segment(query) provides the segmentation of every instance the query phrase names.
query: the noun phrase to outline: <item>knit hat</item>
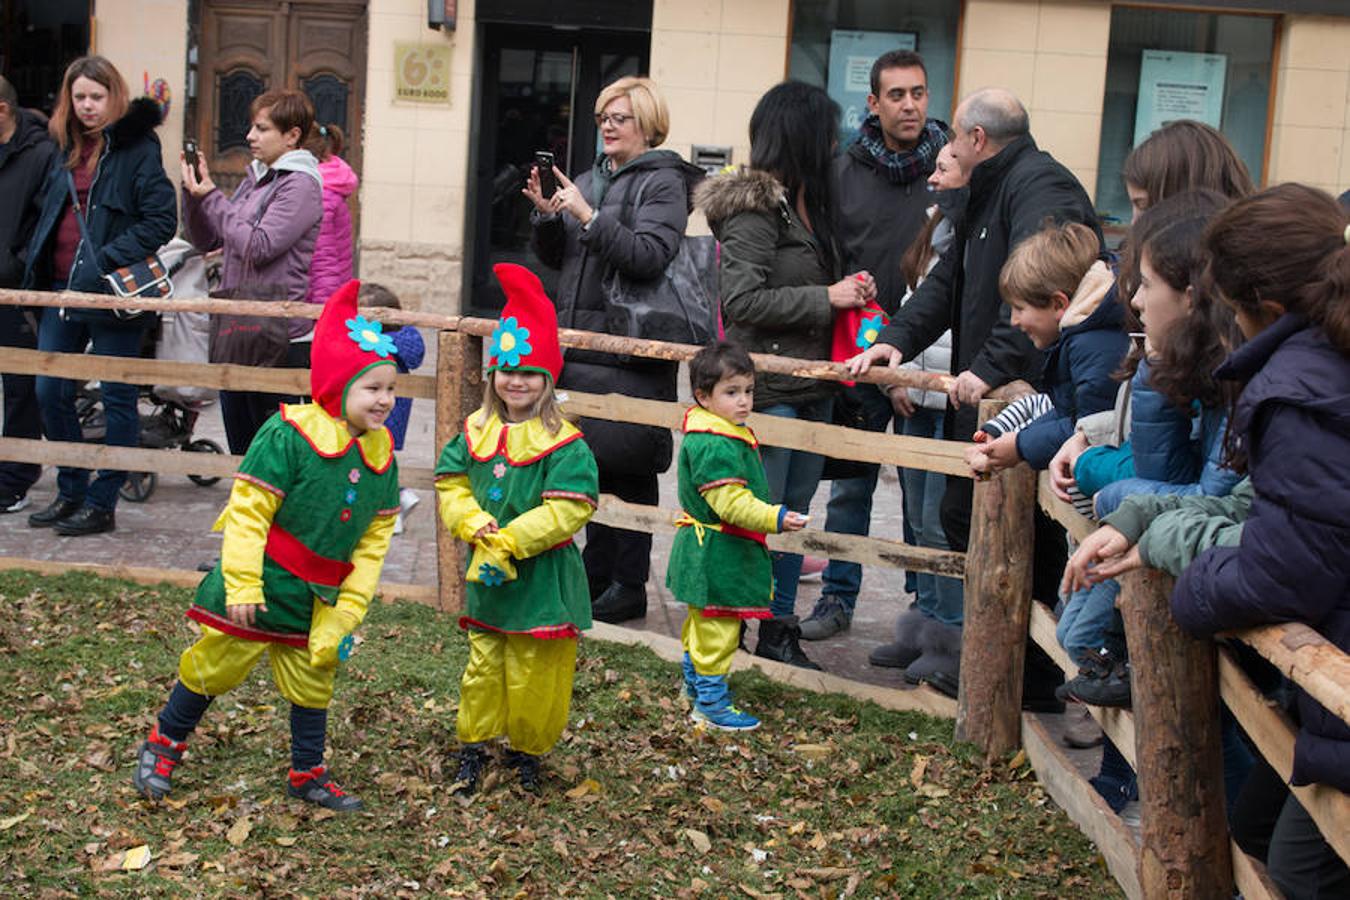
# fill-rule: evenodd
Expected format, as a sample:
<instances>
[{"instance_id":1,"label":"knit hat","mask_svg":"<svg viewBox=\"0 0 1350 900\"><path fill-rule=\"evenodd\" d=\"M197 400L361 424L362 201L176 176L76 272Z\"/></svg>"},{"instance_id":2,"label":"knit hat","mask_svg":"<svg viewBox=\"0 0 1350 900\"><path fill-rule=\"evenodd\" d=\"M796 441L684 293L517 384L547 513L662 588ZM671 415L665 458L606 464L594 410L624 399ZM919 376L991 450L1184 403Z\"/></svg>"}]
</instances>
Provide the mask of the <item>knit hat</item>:
<instances>
[{"instance_id":1,"label":"knit hat","mask_svg":"<svg viewBox=\"0 0 1350 900\"><path fill-rule=\"evenodd\" d=\"M382 324L357 314L357 299L360 287L360 281L350 280L329 298L315 328L311 356L311 393L315 401L334 418L343 419L346 392L352 382L376 365L395 365L396 347L391 337L383 333Z\"/></svg>"},{"instance_id":2,"label":"knit hat","mask_svg":"<svg viewBox=\"0 0 1350 900\"><path fill-rule=\"evenodd\" d=\"M500 320L490 339L488 373L498 369L536 372L550 375L556 385L564 364L557 334L557 319L555 307L546 294L538 277L527 268L514 264L502 263L494 266L494 270L507 298Z\"/></svg>"}]
</instances>

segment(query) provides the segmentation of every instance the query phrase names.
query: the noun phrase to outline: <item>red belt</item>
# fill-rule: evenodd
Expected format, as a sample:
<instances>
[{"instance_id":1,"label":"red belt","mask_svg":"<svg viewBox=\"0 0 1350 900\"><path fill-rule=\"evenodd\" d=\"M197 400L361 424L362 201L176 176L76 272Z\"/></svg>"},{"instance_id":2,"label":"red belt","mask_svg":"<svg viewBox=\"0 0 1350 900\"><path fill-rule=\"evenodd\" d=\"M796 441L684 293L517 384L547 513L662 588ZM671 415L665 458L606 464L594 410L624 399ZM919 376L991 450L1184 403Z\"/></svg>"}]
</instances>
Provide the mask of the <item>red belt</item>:
<instances>
[{"instance_id":1,"label":"red belt","mask_svg":"<svg viewBox=\"0 0 1350 900\"><path fill-rule=\"evenodd\" d=\"M306 546L297 538L273 522L269 531L265 551L266 555L288 572L310 583L338 587L355 568L350 562L323 557Z\"/></svg>"}]
</instances>

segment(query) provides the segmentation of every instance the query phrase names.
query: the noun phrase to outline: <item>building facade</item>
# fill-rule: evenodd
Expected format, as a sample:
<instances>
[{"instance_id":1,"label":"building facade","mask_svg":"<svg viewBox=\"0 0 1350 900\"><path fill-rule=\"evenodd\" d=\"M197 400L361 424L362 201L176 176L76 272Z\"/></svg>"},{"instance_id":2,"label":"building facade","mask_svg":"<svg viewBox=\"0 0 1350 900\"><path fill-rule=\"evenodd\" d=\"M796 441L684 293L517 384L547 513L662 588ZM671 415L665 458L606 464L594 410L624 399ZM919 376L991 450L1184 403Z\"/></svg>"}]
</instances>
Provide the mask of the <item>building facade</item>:
<instances>
[{"instance_id":1,"label":"building facade","mask_svg":"<svg viewBox=\"0 0 1350 900\"><path fill-rule=\"evenodd\" d=\"M23 103L50 103L64 61L83 52L101 52L117 64L135 91L144 87L170 99L162 139L171 172L185 137L196 140L223 185L237 178L246 162L247 103L261 90L280 85L302 87L314 98L322 120L340 124L350 136L347 157L362 177L357 213L359 276L391 286L411 309L491 312L500 301L488 274L495 260L531 261L527 204L518 191L535 152L550 152L572 173L588 168L595 156L594 98L603 85L624 74L650 73L670 102L672 126L666 146L709 166L747 161L749 116L761 92L787 76L826 86L844 108L843 140L860 119L869 60L890 47L913 47L924 55L930 69L931 116L948 121L955 99L981 86L1007 86L1027 104L1035 138L1077 174L1107 221L1129 218L1118 169L1129 149L1162 120L1185 117L1209 120L1226 133L1261 184L1297 179L1336 194L1350 186L1350 5L1341 0L1150 0L364 0L6 0L0 69L19 86Z\"/></svg>"}]
</instances>

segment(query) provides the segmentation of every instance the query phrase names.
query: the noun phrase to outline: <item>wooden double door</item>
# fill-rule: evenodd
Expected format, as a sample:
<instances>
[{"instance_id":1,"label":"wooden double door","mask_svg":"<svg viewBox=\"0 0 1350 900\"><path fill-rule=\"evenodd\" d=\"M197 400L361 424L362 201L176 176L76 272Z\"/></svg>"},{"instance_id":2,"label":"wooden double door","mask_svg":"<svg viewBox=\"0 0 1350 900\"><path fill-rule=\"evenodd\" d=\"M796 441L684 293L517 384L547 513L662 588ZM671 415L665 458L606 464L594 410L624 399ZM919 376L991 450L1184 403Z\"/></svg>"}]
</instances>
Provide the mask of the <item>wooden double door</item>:
<instances>
[{"instance_id":1,"label":"wooden double door","mask_svg":"<svg viewBox=\"0 0 1350 900\"><path fill-rule=\"evenodd\" d=\"M202 0L198 35L197 98L195 119L188 132L195 136L216 182L229 190L239 183L250 159L246 136L250 126L249 107L254 98L268 90L284 88L302 89L314 102L318 122L338 124L348 139L343 156L354 169L361 172L362 118L365 90L368 0Z\"/></svg>"}]
</instances>

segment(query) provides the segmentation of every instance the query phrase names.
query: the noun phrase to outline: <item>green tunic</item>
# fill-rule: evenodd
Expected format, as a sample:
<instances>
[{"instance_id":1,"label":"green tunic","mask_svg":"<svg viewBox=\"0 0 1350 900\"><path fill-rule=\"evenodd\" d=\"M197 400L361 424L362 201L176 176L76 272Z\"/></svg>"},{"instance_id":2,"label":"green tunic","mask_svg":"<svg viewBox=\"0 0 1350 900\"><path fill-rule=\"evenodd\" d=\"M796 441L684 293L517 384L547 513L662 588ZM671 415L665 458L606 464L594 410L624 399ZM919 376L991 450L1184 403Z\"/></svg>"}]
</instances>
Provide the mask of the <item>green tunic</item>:
<instances>
[{"instance_id":1,"label":"green tunic","mask_svg":"<svg viewBox=\"0 0 1350 900\"><path fill-rule=\"evenodd\" d=\"M570 535L560 535L558 545L537 555L516 561L517 579L493 586L475 582L466 582L466 613L461 619L461 627L548 637L573 637L591 626L590 595L581 556ZM595 504L599 497L598 474L594 457L578 432L534 458L513 461L507 453L505 431L517 425L504 427L501 441L479 457L470 452L464 433L457 435L442 450L435 471L436 478L467 474L475 502L504 528L522 514L542 504L548 496L571 498Z\"/></svg>"},{"instance_id":2,"label":"green tunic","mask_svg":"<svg viewBox=\"0 0 1350 900\"><path fill-rule=\"evenodd\" d=\"M689 526L677 529L667 573L667 586L678 601L703 610L705 615L767 618L773 583L771 560L765 545L748 537ZM758 499L769 503L770 493L757 447L736 437L709 432L691 432L684 435L678 460L678 498L684 511L693 519L706 525L721 524L718 516L704 498L701 489L734 483L743 484Z\"/></svg>"},{"instance_id":3,"label":"green tunic","mask_svg":"<svg viewBox=\"0 0 1350 900\"><path fill-rule=\"evenodd\" d=\"M355 439L335 456L323 456L294 422L277 413L261 426L242 462L237 477L283 498L273 520L273 529L281 528L319 557L346 563L376 516L397 514L399 503L398 467L391 454L382 473L367 463ZM270 549L264 557L262 580L267 612L258 611L254 630L225 625L225 586L220 563L201 581L189 616L200 622L241 637L259 640L278 640L303 646L309 631L315 597L331 605L337 599L338 585L306 580L283 568ZM289 407L293 412L305 407Z\"/></svg>"}]
</instances>

